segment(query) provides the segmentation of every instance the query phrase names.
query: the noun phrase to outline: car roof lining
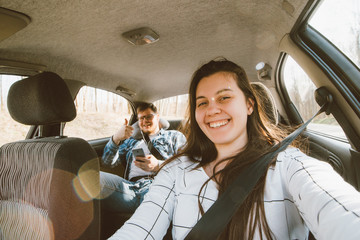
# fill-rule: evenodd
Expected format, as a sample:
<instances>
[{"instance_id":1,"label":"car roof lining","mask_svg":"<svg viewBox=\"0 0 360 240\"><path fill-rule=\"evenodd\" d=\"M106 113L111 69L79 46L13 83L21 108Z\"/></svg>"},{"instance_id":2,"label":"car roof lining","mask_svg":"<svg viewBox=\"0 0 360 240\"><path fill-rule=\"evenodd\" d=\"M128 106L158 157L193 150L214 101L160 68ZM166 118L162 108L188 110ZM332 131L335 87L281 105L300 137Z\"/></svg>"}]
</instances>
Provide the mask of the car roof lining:
<instances>
[{"instance_id":1,"label":"car roof lining","mask_svg":"<svg viewBox=\"0 0 360 240\"><path fill-rule=\"evenodd\" d=\"M119 85L137 93L130 101L154 101L162 98L186 93L191 74L204 62L219 56L223 56L243 66L247 72L250 80L258 81L255 66L260 61L268 63L274 68L279 54L278 44L284 33L289 32L308 0L266 1L262 0L224 1L211 0L207 1L144 1L138 2L130 1L122 3L120 8L117 2L102 2L64 1L36 2L36 3L19 0L2 0L2 6L26 13L32 20L29 26L1 42L0 56L5 59L47 66L45 70L55 72L65 79L75 79L91 86L114 92ZM145 26L150 27L160 35L160 40L152 44L138 47L130 44L121 37L122 32ZM165 3L167 11L163 11ZM60 34L65 31L69 34Z\"/></svg>"}]
</instances>

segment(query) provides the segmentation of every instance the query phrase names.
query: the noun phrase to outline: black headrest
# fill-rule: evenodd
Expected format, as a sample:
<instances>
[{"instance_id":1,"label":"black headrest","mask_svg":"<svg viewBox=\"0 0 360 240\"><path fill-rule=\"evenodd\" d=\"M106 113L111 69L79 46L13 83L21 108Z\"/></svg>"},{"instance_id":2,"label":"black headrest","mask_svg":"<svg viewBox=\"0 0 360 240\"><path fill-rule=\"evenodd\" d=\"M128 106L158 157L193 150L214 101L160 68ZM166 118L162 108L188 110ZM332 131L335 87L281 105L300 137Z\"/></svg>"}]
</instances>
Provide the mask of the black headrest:
<instances>
[{"instance_id":1,"label":"black headrest","mask_svg":"<svg viewBox=\"0 0 360 240\"><path fill-rule=\"evenodd\" d=\"M30 125L42 125L72 121L76 116L76 109L68 87L62 78L56 74L51 72L44 72L16 82L9 89L7 105L10 114L13 119L23 124Z\"/></svg>"}]
</instances>

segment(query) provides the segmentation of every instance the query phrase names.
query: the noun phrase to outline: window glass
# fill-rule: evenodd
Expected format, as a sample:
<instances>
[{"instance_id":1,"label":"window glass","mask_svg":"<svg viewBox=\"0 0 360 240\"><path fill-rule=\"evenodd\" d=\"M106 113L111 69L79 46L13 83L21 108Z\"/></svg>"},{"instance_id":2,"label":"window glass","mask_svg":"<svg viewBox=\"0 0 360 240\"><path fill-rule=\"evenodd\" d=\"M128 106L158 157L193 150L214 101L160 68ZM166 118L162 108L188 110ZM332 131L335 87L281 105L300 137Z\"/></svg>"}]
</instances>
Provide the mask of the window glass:
<instances>
[{"instance_id":1,"label":"window glass","mask_svg":"<svg viewBox=\"0 0 360 240\"><path fill-rule=\"evenodd\" d=\"M297 63L288 55L284 67L284 80L285 86L287 90L291 100L296 107L299 112L301 116L305 121L311 118L320 108L320 107L315 100L314 94L316 87L307 75ZM318 116L308 125L307 129L320 133L339 138L346 140L345 134L333 116L323 113Z\"/></svg>"},{"instance_id":2,"label":"window glass","mask_svg":"<svg viewBox=\"0 0 360 240\"><path fill-rule=\"evenodd\" d=\"M25 77L10 75L0 75L0 122L2 130L0 136L0 146L6 143L25 139L27 133L29 129L29 126L21 124L12 119L8 111L7 106L7 97L10 86L15 82Z\"/></svg>"},{"instance_id":3,"label":"window glass","mask_svg":"<svg viewBox=\"0 0 360 240\"><path fill-rule=\"evenodd\" d=\"M335 0L323 0L321 4L312 17L309 22L310 25L318 31L344 53L348 58L352 60L354 64L360 67L360 0L347 0L343 1Z\"/></svg>"},{"instance_id":4,"label":"window glass","mask_svg":"<svg viewBox=\"0 0 360 240\"><path fill-rule=\"evenodd\" d=\"M124 123L126 117L129 121L132 112L126 99L114 93L91 87L85 86L80 89L75 100L75 103L77 111L77 117L72 121L66 124L64 131L64 135L74 137L79 137L88 140L112 136L120 125Z\"/></svg>"},{"instance_id":5,"label":"window glass","mask_svg":"<svg viewBox=\"0 0 360 240\"><path fill-rule=\"evenodd\" d=\"M185 95L180 95L172 97L162 99L154 102L154 104L158 109L159 114L162 118L170 120L173 119L184 119L186 112L188 104L188 94L183 94Z\"/></svg>"}]
</instances>

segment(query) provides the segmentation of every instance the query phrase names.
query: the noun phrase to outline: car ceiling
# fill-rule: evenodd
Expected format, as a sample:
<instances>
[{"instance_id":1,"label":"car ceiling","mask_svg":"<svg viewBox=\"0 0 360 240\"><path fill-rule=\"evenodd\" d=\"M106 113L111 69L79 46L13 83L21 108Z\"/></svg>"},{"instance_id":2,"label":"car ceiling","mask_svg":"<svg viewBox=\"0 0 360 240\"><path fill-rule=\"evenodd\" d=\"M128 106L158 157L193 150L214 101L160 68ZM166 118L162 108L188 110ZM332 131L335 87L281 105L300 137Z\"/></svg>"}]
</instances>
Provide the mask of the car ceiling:
<instances>
[{"instance_id":1,"label":"car ceiling","mask_svg":"<svg viewBox=\"0 0 360 240\"><path fill-rule=\"evenodd\" d=\"M55 72L65 79L78 80L88 85L115 92L118 85L136 92L136 95L130 100L141 100L152 101L165 97L186 93L192 73L202 64L221 55L243 66L247 72L251 81L258 81L255 66L259 62L268 63L274 70L279 56L279 43L285 34L289 33L308 0L200 0L196 1L190 0L175 1L165 0L134 0L130 1L118 0L62 0L40 1L18 0L1 0L0 6L26 14L32 19L28 26L0 42L0 58L45 66L45 70ZM122 33L141 27L151 27L160 37L159 41L148 45L137 46L132 45L122 38ZM275 86L274 80L265 84Z\"/></svg>"}]
</instances>

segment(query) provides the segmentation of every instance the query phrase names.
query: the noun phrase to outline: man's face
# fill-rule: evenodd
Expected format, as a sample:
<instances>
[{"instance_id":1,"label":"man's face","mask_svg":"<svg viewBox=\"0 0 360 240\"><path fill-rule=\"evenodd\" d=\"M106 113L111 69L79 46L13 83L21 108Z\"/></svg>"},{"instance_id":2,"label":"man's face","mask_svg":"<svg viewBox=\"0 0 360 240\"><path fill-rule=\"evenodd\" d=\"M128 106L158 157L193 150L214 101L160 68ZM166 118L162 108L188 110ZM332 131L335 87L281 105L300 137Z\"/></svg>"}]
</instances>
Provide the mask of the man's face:
<instances>
[{"instance_id":1,"label":"man's face","mask_svg":"<svg viewBox=\"0 0 360 240\"><path fill-rule=\"evenodd\" d=\"M140 129L145 133L150 135L155 134L159 131L159 115L155 113L149 108L143 111L138 111L137 113L139 121L138 121Z\"/></svg>"}]
</instances>

